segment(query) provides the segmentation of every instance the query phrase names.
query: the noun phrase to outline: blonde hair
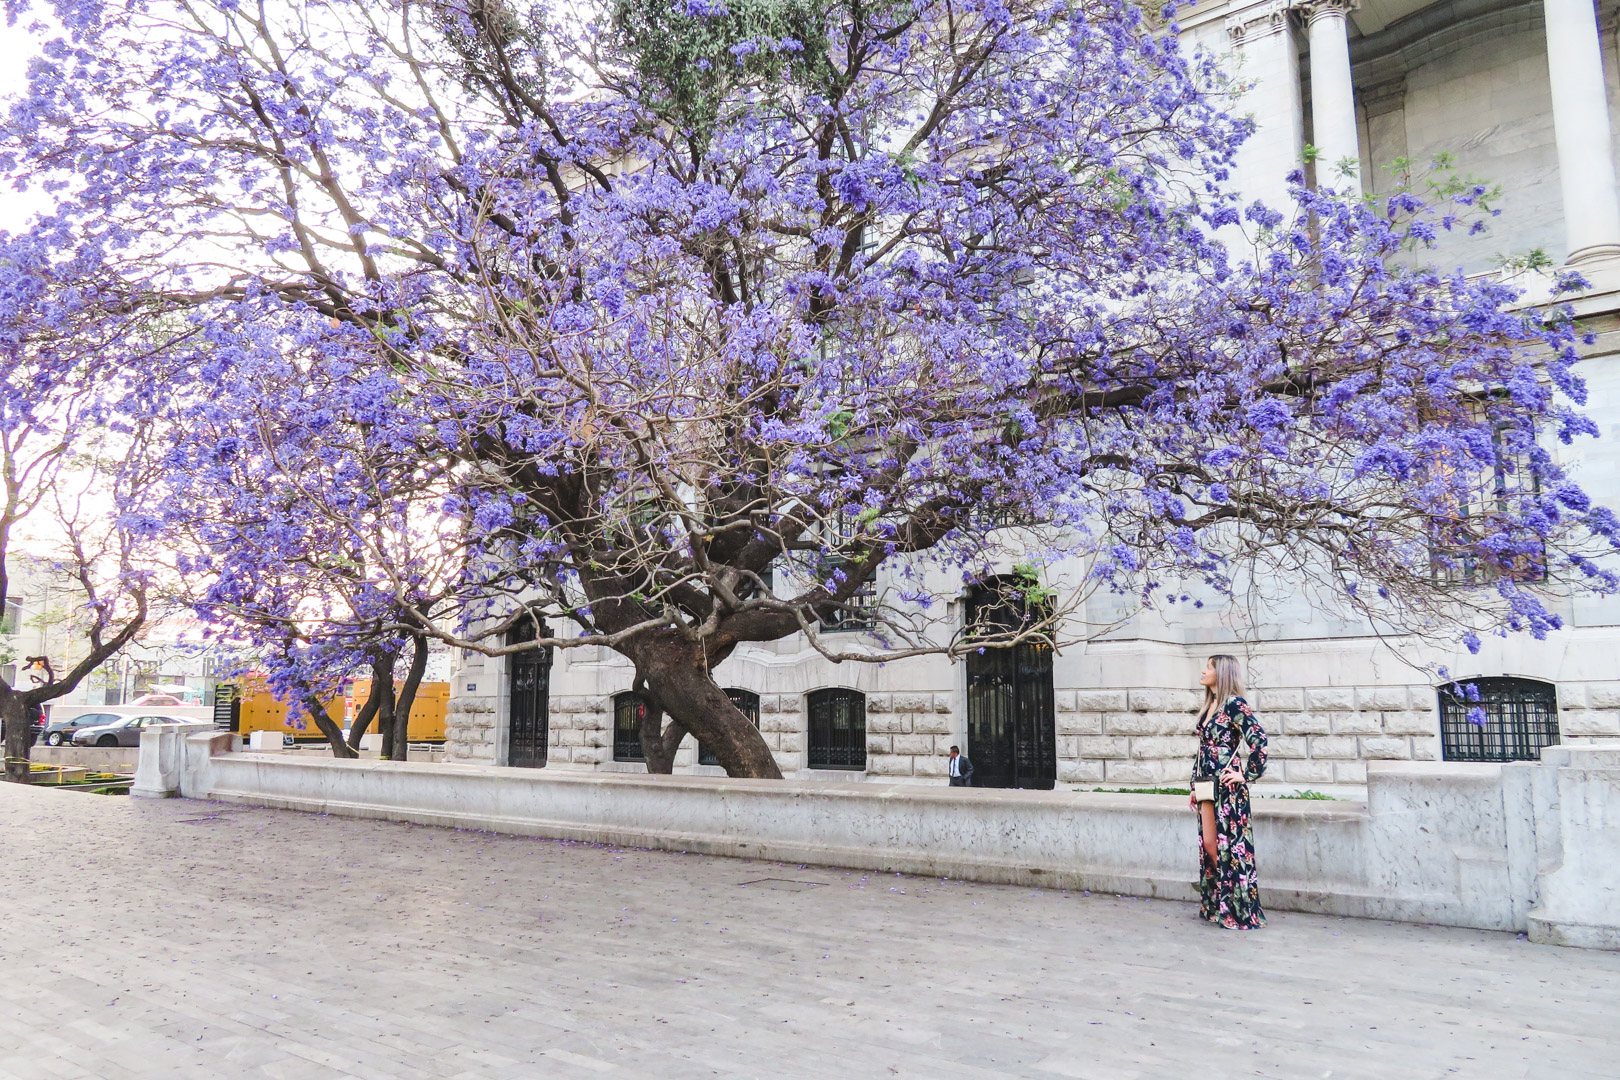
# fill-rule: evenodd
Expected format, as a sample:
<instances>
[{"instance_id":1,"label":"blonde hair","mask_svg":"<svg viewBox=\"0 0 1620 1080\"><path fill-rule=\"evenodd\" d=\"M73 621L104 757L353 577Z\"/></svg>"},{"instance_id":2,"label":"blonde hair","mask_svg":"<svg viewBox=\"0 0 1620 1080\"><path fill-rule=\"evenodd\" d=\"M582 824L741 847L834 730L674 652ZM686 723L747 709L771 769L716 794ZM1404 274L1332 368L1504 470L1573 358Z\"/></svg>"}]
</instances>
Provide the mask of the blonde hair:
<instances>
[{"instance_id":1,"label":"blonde hair","mask_svg":"<svg viewBox=\"0 0 1620 1080\"><path fill-rule=\"evenodd\" d=\"M1216 679L1214 687L1207 687L1203 713L1207 715L1216 708L1223 707L1230 698L1243 695L1245 689L1241 665L1237 658L1228 654L1214 654L1209 657L1207 663L1215 669Z\"/></svg>"}]
</instances>

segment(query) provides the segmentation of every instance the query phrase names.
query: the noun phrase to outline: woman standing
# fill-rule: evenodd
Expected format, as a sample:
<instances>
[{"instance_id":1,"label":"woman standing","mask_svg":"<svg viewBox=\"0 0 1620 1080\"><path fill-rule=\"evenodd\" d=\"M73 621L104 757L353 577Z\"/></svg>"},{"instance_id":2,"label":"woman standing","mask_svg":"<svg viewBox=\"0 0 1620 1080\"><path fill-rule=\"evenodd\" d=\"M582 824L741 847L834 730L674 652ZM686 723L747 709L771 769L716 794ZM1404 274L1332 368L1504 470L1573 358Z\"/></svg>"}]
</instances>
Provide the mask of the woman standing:
<instances>
[{"instance_id":1,"label":"woman standing","mask_svg":"<svg viewBox=\"0 0 1620 1080\"><path fill-rule=\"evenodd\" d=\"M1200 917L1227 928L1253 929L1266 925L1259 897L1257 872L1250 822L1250 802L1247 784L1262 777L1267 761L1265 733L1242 694L1244 688L1241 668L1236 657L1219 653L1209 658L1200 680L1205 689L1205 701L1198 720L1199 749L1194 763L1192 805L1199 814L1201 829ZM1241 759L1246 747L1247 761Z\"/></svg>"}]
</instances>

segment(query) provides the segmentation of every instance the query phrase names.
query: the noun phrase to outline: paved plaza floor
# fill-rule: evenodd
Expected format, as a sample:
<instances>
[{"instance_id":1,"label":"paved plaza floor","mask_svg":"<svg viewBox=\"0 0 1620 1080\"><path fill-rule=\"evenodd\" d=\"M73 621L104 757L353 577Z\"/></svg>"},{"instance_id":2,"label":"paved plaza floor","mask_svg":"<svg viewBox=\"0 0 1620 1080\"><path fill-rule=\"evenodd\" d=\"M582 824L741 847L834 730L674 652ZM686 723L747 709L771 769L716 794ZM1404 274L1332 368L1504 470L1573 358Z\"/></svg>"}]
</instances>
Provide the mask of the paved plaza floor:
<instances>
[{"instance_id":1,"label":"paved plaza floor","mask_svg":"<svg viewBox=\"0 0 1620 1080\"><path fill-rule=\"evenodd\" d=\"M273 1080L584 1077L911 1078L1360 1077L1620 1077L1620 955L1537 946L1513 935L1279 913L1261 933L1225 932L1199 923L1190 905L576 844L194 802L106 797L0 785L0 1076L8 1080L267 1077Z\"/></svg>"}]
</instances>

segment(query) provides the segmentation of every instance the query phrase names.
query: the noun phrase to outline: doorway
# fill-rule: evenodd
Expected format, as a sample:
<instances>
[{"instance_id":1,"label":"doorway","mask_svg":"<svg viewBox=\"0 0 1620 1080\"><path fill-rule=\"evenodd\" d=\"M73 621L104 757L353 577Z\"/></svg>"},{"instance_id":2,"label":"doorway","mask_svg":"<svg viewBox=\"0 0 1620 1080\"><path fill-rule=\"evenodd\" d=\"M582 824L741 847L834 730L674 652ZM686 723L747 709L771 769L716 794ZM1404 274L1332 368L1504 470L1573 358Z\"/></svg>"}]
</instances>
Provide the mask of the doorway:
<instances>
[{"instance_id":1,"label":"doorway","mask_svg":"<svg viewBox=\"0 0 1620 1080\"><path fill-rule=\"evenodd\" d=\"M1056 777L1055 704L1053 682L1053 650L1049 641L1036 637L1011 647L989 648L967 655L968 742L967 753L973 765L973 785L983 787L1053 789ZM986 631L1015 631L1029 622L1031 614L1020 592L1012 584L993 581L974 588L967 601L967 625Z\"/></svg>"},{"instance_id":2,"label":"doorway","mask_svg":"<svg viewBox=\"0 0 1620 1080\"><path fill-rule=\"evenodd\" d=\"M507 655L508 685L508 720L507 765L541 769L547 762L549 739L549 677L553 656L553 648L547 647ZM536 629L534 623L526 621L508 633L508 645L536 640ZM550 633L543 625L541 633Z\"/></svg>"}]
</instances>

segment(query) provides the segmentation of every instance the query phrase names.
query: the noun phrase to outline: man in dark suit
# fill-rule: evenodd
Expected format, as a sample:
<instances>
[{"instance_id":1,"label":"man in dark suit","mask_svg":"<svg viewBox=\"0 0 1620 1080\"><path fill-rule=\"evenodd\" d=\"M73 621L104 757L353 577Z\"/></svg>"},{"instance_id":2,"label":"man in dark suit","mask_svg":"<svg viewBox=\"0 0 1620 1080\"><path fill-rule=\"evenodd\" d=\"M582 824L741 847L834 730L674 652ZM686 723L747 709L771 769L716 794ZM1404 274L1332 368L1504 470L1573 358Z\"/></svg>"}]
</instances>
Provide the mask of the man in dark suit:
<instances>
[{"instance_id":1,"label":"man in dark suit","mask_svg":"<svg viewBox=\"0 0 1620 1080\"><path fill-rule=\"evenodd\" d=\"M952 745L949 752L948 767L949 786L970 786L973 769L972 763L965 755L961 754L958 746Z\"/></svg>"}]
</instances>

